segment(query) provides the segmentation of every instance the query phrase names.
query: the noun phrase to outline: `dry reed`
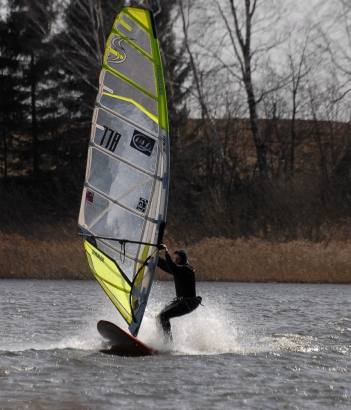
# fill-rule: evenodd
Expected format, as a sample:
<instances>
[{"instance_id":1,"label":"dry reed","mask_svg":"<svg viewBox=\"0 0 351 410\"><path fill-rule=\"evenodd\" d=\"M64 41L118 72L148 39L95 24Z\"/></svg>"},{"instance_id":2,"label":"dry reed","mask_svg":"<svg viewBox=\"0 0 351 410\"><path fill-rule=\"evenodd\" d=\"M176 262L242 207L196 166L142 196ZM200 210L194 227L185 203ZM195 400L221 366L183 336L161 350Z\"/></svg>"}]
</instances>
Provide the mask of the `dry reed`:
<instances>
[{"instance_id":1,"label":"dry reed","mask_svg":"<svg viewBox=\"0 0 351 410\"><path fill-rule=\"evenodd\" d=\"M196 243L188 248L190 258L197 271L197 279L204 280L258 282L351 283L351 241L335 241L327 244L298 241L283 243L273 243L257 239L244 240L240 239L234 240L219 238L207 238ZM1 234L0 239L0 278L66 279L86 279L91 277L80 239L66 236L59 240L32 239L18 234ZM158 272L158 279L168 279L168 275ZM173 250L183 245L170 241Z\"/></svg>"},{"instance_id":2,"label":"dry reed","mask_svg":"<svg viewBox=\"0 0 351 410\"><path fill-rule=\"evenodd\" d=\"M80 239L69 239L65 238L61 241L50 241L39 239L30 239L18 234L6 234L0 236L0 278L22 278L45 279L85 279L90 277L89 270Z\"/></svg>"},{"instance_id":3,"label":"dry reed","mask_svg":"<svg viewBox=\"0 0 351 410\"><path fill-rule=\"evenodd\" d=\"M296 241L284 243L273 243L257 239L243 240L239 239L233 240L215 238L202 240L188 249L198 273L198 277L202 280L212 280L256 282L294 282L317 283L321 282L328 283L351 283L351 241L341 242L331 242L327 244L302 241Z\"/></svg>"}]
</instances>

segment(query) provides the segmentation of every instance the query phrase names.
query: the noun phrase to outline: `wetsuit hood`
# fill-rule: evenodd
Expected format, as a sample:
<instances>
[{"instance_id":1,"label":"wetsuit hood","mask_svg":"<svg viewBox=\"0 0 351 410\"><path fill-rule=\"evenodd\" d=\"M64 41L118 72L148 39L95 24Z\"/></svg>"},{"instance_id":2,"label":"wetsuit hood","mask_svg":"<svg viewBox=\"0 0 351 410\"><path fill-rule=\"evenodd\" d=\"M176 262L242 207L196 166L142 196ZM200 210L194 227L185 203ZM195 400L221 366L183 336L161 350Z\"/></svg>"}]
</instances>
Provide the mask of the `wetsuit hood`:
<instances>
[{"instance_id":1,"label":"wetsuit hood","mask_svg":"<svg viewBox=\"0 0 351 410\"><path fill-rule=\"evenodd\" d=\"M181 261L181 265L184 265L188 263L188 256L186 251L182 249L180 250L178 250L174 252L174 253L180 257Z\"/></svg>"}]
</instances>

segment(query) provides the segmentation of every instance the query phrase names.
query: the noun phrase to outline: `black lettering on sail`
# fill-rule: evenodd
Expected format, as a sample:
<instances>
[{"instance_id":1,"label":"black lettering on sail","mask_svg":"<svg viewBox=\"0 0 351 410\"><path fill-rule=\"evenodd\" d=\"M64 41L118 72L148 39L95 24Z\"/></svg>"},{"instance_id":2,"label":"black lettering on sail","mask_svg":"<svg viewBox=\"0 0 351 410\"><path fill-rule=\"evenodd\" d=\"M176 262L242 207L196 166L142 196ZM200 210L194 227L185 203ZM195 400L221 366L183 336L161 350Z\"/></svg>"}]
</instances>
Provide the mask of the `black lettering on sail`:
<instances>
[{"instance_id":1,"label":"black lettering on sail","mask_svg":"<svg viewBox=\"0 0 351 410\"><path fill-rule=\"evenodd\" d=\"M111 151L111 152L115 152L116 149L119 141L121 137L121 134L114 130L106 126L102 126L104 127L104 133L100 143L100 147L101 146Z\"/></svg>"}]
</instances>

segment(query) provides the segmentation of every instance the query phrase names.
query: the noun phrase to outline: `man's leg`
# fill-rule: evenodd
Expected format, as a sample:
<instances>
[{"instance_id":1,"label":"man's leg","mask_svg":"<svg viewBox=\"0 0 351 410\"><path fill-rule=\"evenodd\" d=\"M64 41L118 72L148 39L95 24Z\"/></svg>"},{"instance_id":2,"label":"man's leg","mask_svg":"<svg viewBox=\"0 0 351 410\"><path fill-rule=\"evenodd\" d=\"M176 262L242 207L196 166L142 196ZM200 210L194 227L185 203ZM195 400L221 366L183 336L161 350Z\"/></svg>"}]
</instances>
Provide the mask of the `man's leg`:
<instances>
[{"instance_id":1,"label":"man's leg","mask_svg":"<svg viewBox=\"0 0 351 410\"><path fill-rule=\"evenodd\" d=\"M172 316L172 312L179 302L176 300L170 303L164 307L164 308L160 313L157 318L161 326L166 340L168 341L172 341L172 337L170 321L169 321Z\"/></svg>"},{"instance_id":2,"label":"man's leg","mask_svg":"<svg viewBox=\"0 0 351 410\"><path fill-rule=\"evenodd\" d=\"M169 319L166 313L162 311L159 315L158 319L162 327L163 332L166 339L169 339L169 341L172 341L172 338L171 327Z\"/></svg>"},{"instance_id":3,"label":"man's leg","mask_svg":"<svg viewBox=\"0 0 351 410\"><path fill-rule=\"evenodd\" d=\"M172 318L181 316L191 312L197 307L199 303L192 303L192 301L182 299L181 300L177 300L171 303L164 308L161 312L158 317L162 327L165 335L168 339L172 340L172 335L171 330L170 319Z\"/></svg>"}]
</instances>

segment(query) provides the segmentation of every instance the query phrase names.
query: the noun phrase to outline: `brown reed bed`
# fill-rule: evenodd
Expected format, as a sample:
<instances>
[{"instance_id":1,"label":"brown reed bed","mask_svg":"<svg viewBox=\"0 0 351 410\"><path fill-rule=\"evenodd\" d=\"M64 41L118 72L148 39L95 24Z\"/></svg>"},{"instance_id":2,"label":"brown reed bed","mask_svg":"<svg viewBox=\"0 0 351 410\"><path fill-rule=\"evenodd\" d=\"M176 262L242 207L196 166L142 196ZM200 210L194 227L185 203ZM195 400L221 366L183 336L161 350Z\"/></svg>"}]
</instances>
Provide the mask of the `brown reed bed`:
<instances>
[{"instance_id":1,"label":"brown reed bed","mask_svg":"<svg viewBox=\"0 0 351 410\"><path fill-rule=\"evenodd\" d=\"M303 241L297 241L282 243L269 242L258 239L239 239L233 240L221 238L206 238L188 247L189 256L192 264L196 267L198 280L215 281L268 282L332 283L351 283L351 241L332 241L328 243L315 243ZM63 236L61 240L50 240L30 238L20 234L0 234L0 278L67 279L87 279L91 277L80 239L72 237ZM184 245L175 243L170 240L170 247L171 251ZM163 280L171 278L159 271L156 278Z\"/></svg>"},{"instance_id":2,"label":"brown reed bed","mask_svg":"<svg viewBox=\"0 0 351 410\"><path fill-rule=\"evenodd\" d=\"M240 239L234 240L215 238L207 238L189 248L189 253L198 272L198 277L204 280L236 281L251 282L281 282L322 283L351 283L351 241L322 243L317 243L302 241L295 241L283 243L274 243L256 239L244 240Z\"/></svg>"},{"instance_id":3,"label":"brown reed bed","mask_svg":"<svg viewBox=\"0 0 351 410\"><path fill-rule=\"evenodd\" d=\"M85 279L90 277L89 269L86 262L86 258L83 251L81 241L75 238L51 241L43 239L35 239L26 237L19 234L4 234L0 236L0 278L33 279Z\"/></svg>"}]
</instances>

